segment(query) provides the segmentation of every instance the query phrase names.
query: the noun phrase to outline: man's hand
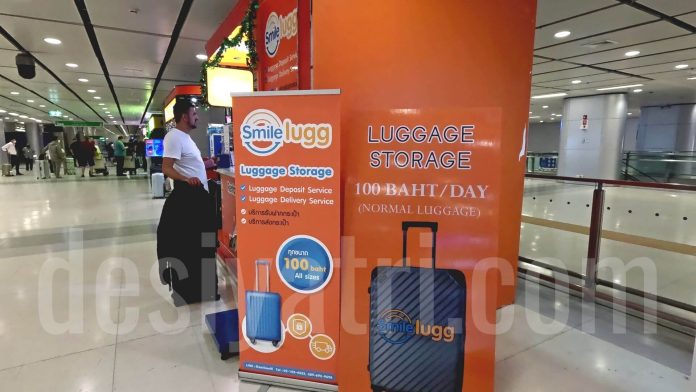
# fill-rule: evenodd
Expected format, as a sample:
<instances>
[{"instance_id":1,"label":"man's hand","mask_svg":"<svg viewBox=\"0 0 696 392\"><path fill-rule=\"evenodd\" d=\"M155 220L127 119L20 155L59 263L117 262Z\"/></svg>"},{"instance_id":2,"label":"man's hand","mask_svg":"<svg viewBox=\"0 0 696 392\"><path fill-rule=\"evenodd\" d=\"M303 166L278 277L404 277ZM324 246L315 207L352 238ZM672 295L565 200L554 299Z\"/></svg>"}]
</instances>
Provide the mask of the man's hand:
<instances>
[{"instance_id":1,"label":"man's hand","mask_svg":"<svg viewBox=\"0 0 696 392\"><path fill-rule=\"evenodd\" d=\"M194 186L202 186L202 184L199 178L197 177L191 177L187 179L186 180L186 181L189 185Z\"/></svg>"}]
</instances>

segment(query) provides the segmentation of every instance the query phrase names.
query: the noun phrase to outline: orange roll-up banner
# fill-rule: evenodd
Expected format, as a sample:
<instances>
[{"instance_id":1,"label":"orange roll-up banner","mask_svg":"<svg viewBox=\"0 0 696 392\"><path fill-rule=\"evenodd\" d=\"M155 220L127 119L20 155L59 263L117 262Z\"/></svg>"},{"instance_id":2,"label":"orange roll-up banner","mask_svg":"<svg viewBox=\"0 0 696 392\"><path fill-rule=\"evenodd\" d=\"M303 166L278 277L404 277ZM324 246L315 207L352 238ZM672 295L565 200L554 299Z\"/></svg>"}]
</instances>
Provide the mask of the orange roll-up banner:
<instances>
[{"instance_id":1,"label":"orange roll-up banner","mask_svg":"<svg viewBox=\"0 0 696 392\"><path fill-rule=\"evenodd\" d=\"M343 391L494 391L496 307L514 302L528 114L536 0L415 0L351 1L317 0L313 1L313 87L342 89L342 178L344 189L342 234L341 343L338 387Z\"/></svg>"},{"instance_id":2,"label":"orange roll-up banner","mask_svg":"<svg viewBox=\"0 0 696 392\"><path fill-rule=\"evenodd\" d=\"M336 90L324 91L265 92L233 97L235 124L234 132L238 246L238 302L240 325L240 371L328 384L337 384L339 335L340 258L340 96Z\"/></svg>"}]
</instances>

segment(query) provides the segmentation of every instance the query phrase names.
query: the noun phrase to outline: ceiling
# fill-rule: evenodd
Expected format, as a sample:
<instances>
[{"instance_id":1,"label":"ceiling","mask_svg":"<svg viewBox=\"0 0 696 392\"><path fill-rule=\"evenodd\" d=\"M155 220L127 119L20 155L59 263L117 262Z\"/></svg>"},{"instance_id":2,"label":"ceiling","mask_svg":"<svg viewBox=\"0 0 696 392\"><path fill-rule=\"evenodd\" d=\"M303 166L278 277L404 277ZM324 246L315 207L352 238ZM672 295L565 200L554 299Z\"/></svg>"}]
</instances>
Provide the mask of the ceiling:
<instances>
[{"instance_id":1,"label":"ceiling","mask_svg":"<svg viewBox=\"0 0 696 392\"><path fill-rule=\"evenodd\" d=\"M0 35L0 111L0 118L11 112L49 122L48 110L59 110L69 119L106 122L112 126L139 125L148 110L161 111L166 96L177 84L198 83L201 61L194 56L204 53L204 44L236 4L237 0L42 0L40 5L24 0L1 0L0 5L0 25L9 37ZM530 121L557 121L566 97L600 94L599 88L626 85L642 84L640 93L633 93L634 88L619 90L629 92L629 108L633 116L637 116L641 106L696 102L696 80L687 80L696 74L696 0L539 0L532 81L532 96L565 93L565 97L532 100ZM19 77L14 62L19 46L34 55L47 69L37 65L35 79L26 80ZM61 45L52 45L43 41L47 37L61 39ZM569 30L570 36L556 39L555 33ZM640 51L636 57L626 57L625 52ZM679 64L690 65L685 69L674 69ZM76 63L78 68L67 67L66 63ZM90 30L94 31L93 42L90 41ZM87 8L81 12L80 3Z\"/></svg>"},{"instance_id":2,"label":"ceiling","mask_svg":"<svg viewBox=\"0 0 696 392\"><path fill-rule=\"evenodd\" d=\"M592 95L611 92L628 92L630 117L640 116L640 107L696 102L696 79L688 80L696 75L696 0L539 0L532 78L532 96L563 93L567 96L552 98L532 99L530 122L561 121L553 115L563 112L563 100L568 97ZM596 89L639 84L643 86L605 91ZM564 38L556 38L554 34L565 30L572 34ZM640 51L638 55L630 58L625 54L631 51ZM683 64L689 66L681 70L674 67Z\"/></svg>"},{"instance_id":3,"label":"ceiling","mask_svg":"<svg viewBox=\"0 0 696 392\"><path fill-rule=\"evenodd\" d=\"M67 119L103 122L112 125L139 125L151 98L150 111L161 111L166 97L176 85L198 83L201 61L195 55L205 53L205 43L236 4L236 0L118 0L44 0L36 3L23 0L1 0L0 5L0 25L13 40L46 66L47 70L37 64L35 79L27 80L18 76L14 57L20 52L14 42L0 34L0 109L5 110L0 116L7 116L11 111L46 122L54 121L48 115L48 110L60 110ZM190 8L180 27L180 35L174 43L172 38L179 16L187 2ZM102 67L90 40L87 25L91 25L107 72ZM63 42L55 46L43 41L50 36ZM162 66L170 43L173 49L166 65ZM81 14L77 3L86 4L86 13ZM157 76L161 71L161 77L154 92ZM68 68L67 63L78 64L77 68Z\"/></svg>"}]
</instances>

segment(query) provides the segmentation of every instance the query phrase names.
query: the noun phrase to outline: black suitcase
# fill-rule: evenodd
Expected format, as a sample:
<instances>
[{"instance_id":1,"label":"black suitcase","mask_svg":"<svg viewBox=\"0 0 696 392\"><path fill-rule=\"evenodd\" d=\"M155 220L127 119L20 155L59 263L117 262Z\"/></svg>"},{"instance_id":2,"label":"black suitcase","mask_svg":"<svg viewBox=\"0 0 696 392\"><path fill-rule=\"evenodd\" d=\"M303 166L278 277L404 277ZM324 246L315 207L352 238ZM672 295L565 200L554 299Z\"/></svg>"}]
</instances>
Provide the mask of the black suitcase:
<instances>
[{"instance_id":1,"label":"black suitcase","mask_svg":"<svg viewBox=\"0 0 696 392\"><path fill-rule=\"evenodd\" d=\"M466 281L463 272L456 270L435 268L437 222L402 222L403 238L403 267L376 267L371 273L370 302L370 317L369 368L372 391L405 392L461 392L463 383L466 300ZM407 265L407 233L410 228L426 228L432 230L432 258L433 268L420 268Z\"/></svg>"}]
</instances>

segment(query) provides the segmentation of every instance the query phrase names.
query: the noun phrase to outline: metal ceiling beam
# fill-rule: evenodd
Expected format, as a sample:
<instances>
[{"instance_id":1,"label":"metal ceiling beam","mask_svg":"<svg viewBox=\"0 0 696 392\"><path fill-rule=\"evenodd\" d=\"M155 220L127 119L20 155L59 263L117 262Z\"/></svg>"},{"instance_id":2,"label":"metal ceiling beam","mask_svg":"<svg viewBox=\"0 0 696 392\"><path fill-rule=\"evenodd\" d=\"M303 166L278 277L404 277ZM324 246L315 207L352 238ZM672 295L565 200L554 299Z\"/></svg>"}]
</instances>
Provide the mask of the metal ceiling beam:
<instances>
[{"instance_id":1,"label":"metal ceiling beam","mask_svg":"<svg viewBox=\"0 0 696 392\"><path fill-rule=\"evenodd\" d=\"M71 114L77 118L84 121L84 119L73 112L57 104L42 96L34 90L30 89L15 81L1 74L0 73L0 78L1 78L33 94L52 105L61 109L66 112ZM41 111L40 108L35 110ZM24 105L27 106L29 105Z\"/></svg>"},{"instance_id":2,"label":"metal ceiling beam","mask_svg":"<svg viewBox=\"0 0 696 392\"><path fill-rule=\"evenodd\" d=\"M686 30L693 34L696 34L696 27L688 23L684 22L680 20L675 17L665 14L655 9L642 4L636 0L615 0L618 2L644 12L648 14L658 18L663 21L670 23L676 26Z\"/></svg>"},{"instance_id":3,"label":"metal ceiling beam","mask_svg":"<svg viewBox=\"0 0 696 392\"><path fill-rule=\"evenodd\" d=\"M58 83L69 91L80 101L91 110L94 114L105 122L106 120L84 100L47 66L26 49L6 30L0 25L0 34L14 46L18 51L26 53L32 57L36 64L37 64L56 80Z\"/></svg>"},{"instance_id":4,"label":"metal ceiling beam","mask_svg":"<svg viewBox=\"0 0 696 392\"><path fill-rule=\"evenodd\" d=\"M140 122L142 124L158 87L179 38L179 36L192 6L194 0L185 0L183 4L175 25L172 34L165 56L159 70L146 106L144 109Z\"/></svg>"},{"instance_id":5,"label":"metal ceiling beam","mask_svg":"<svg viewBox=\"0 0 696 392\"><path fill-rule=\"evenodd\" d=\"M73 0L77 8L83 23L85 30L102 71L117 107L121 120L125 123L121 107L112 81L96 35L95 30L90 17L84 0Z\"/></svg>"}]
</instances>

